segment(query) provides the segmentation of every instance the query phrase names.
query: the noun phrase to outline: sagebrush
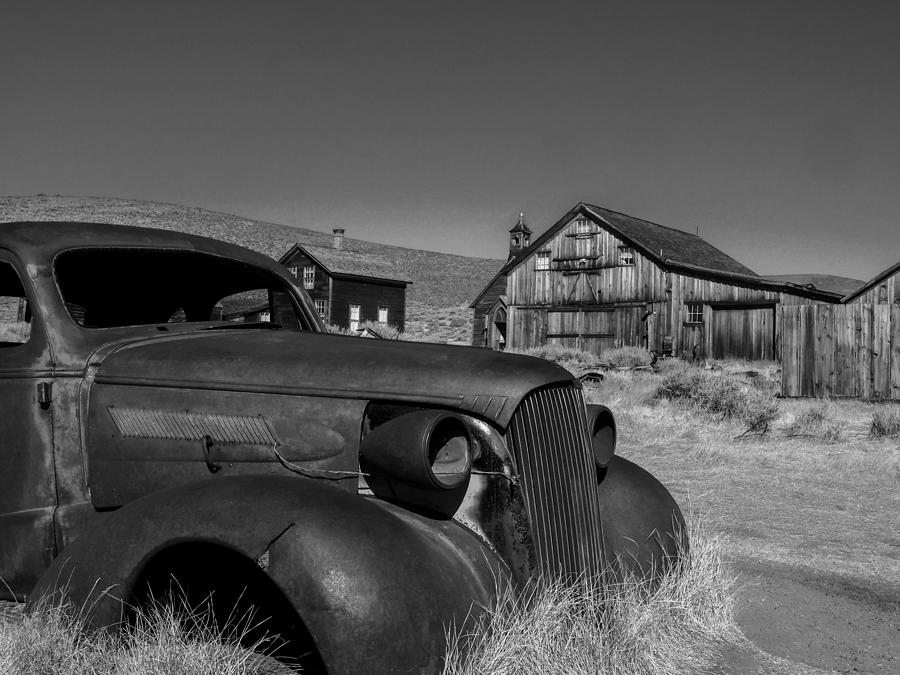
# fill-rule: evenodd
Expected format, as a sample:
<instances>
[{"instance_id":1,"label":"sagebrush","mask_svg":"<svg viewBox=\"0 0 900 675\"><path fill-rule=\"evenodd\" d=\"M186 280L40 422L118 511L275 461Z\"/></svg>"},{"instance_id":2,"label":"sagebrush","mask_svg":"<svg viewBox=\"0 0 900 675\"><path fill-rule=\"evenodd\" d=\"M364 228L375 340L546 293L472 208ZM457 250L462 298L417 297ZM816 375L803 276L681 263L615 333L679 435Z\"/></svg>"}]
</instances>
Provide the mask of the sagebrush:
<instances>
[{"instance_id":1,"label":"sagebrush","mask_svg":"<svg viewBox=\"0 0 900 675\"><path fill-rule=\"evenodd\" d=\"M673 400L690 406L699 412L716 419L736 421L744 424L749 431L764 432L779 415L779 405L771 396L760 390L744 385L728 375L712 373L703 369L683 366L673 369L665 375L657 390L657 397Z\"/></svg>"}]
</instances>

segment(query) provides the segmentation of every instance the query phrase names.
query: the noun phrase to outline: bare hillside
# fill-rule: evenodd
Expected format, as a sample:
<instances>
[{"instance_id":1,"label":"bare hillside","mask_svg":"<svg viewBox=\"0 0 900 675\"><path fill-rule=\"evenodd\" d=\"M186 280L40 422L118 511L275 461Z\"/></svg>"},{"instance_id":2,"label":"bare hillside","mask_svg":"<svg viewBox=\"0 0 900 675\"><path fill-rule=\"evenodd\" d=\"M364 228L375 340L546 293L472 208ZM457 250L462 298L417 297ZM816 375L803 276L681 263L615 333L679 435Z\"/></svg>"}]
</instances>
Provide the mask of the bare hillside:
<instances>
[{"instance_id":1,"label":"bare hillside","mask_svg":"<svg viewBox=\"0 0 900 675\"><path fill-rule=\"evenodd\" d=\"M236 243L266 254L277 259L295 242L328 246L332 240L332 233L253 220L229 214L170 204L124 199L38 195L23 197L0 197L0 222L39 220L86 222L104 222L182 231ZM408 301L413 304L435 307L449 307L469 303L505 261L468 257L381 244L347 237L344 244L347 249L377 254L390 262L415 281L409 290Z\"/></svg>"}]
</instances>

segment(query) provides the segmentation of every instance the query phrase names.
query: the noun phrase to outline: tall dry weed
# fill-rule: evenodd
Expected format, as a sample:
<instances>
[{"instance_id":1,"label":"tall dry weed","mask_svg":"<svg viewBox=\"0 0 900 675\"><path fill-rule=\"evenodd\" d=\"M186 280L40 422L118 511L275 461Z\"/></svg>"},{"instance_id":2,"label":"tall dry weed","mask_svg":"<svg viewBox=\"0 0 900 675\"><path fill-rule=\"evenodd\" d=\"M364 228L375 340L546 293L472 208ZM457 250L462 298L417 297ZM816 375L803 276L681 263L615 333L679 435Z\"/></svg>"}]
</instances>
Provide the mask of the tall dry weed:
<instances>
[{"instance_id":1,"label":"tall dry weed","mask_svg":"<svg viewBox=\"0 0 900 675\"><path fill-rule=\"evenodd\" d=\"M723 541L704 532L696 520L691 520L691 546L655 585L633 575L624 579L540 580L516 596L511 590L501 594L496 603L483 612L473 628L465 633L450 633L444 675L497 675L542 674L593 675L642 673L648 675L697 672L709 667L716 659L722 645L737 640L740 633L734 621L734 578L723 562Z\"/></svg>"},{"instance_id":2,"label":"tall dry weed","mask_svg":"<svg viewBox=\"0 0 900 675\"><path fill-rule=\"evenodd\" d=\"M157 603L136 614L133 621L119 633L91 630L86 626L80 609L64 602L42 604L16 622L0 623L0 674L13 675L253 675L287 670L274 670L271 661L265 657L266 643L263 639L242 645L243 638L252 627L252 617L240 617L228 626L218 626L212 613L203 608L189 608L181 603Z\"/></svg>"}]
</instances>

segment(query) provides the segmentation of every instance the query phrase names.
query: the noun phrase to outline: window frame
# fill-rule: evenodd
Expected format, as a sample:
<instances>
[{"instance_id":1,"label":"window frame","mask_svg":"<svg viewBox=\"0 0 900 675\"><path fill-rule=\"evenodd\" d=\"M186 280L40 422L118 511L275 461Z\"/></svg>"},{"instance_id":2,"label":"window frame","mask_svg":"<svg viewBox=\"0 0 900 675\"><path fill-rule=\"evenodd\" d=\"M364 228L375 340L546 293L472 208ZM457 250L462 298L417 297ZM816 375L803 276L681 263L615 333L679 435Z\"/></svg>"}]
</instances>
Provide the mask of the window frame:
<instances>
[{"instance_id":1,"label":"window frame","mask_svg":"<svg viewBox=\"0 0 900 675\"><path fill-rule=\"evenodd\" d=\"M324 320L326 319L327 311L327 300L320 298L315 298L314 303L315 309L318 315Z\"/></svg>"},{"instance_id":2,"label":"window frame","mask_svg":"<svg viewBox=\"0 0 900 675\"><path fill-rule=\"evenodd\" d=\"M625 267L632 267L636 265L636 261L634 247L625 245L623 245L618 247L618 266Z\"/></svg>"},{"instance_id":3,"label":"window frame","mask_svg":"<svg viewBox=\"0 0 900 675\"><path fill-rule=\"evenodd\" d=\"M314 289L315 285L315 265L307 265L303 267L303 286L305 290L310 290Z\"/></svg>"},{"instance_id":4,"label":"window frame","mask_svg":"<svg viewBox=\"0 0 900 675\"><path fill-rule=\"evenodd\" d=\"M349 330L354 331L354 332L359 330L359 325L361 322L361 305L357 304L349 304L348 319ZM354 309L356 317L354 317Z\"/></svg>"},{"instance_id":5,"label":"window frame","mask_svg":"<svg viewBox=\"0 0 900 675\"><path fill-rule=\"evenodd\" d=\"M383 325L387 325L389 321L389 309L387 306L383 306L379 305L377 308L377 322ZM382 311L384 315L384 319L382 321Z\"/></svg>"},{"instance_id":6,"label":"window frame","mask_svg":"<svg viewBox=\"0 0 900 675\"><path fill-rule=\"evenodd\" d=\"M703 318L703 311L704 303L700 302L685 302L685 325L703 325L704 321Z\"/></svg>"},{"instance_id":7,"label":"window frame","mask_svg":"<svg viewBox=\"0 0 900 675\"><path fill-rule=\"evenodd\" d=\"M545 250L543 251L537 251L535 259L535 271L550 271L550 250ZM543 262L546 266L542 266Z\"/></svg>"}]
</instances>

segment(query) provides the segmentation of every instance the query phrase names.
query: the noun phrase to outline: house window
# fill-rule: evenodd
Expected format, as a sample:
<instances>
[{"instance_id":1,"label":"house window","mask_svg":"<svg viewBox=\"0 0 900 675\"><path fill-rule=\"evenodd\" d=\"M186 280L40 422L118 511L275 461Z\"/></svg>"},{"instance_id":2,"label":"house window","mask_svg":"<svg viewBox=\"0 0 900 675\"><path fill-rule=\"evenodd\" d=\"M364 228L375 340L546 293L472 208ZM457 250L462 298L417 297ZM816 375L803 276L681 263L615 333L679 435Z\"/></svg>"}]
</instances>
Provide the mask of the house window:
<instances>
[{"instance_id":1,"label":"house window","mask_svg":"<svg viewBox=\"0 0 900 675\"><path fill-rule=\"evenodd\" d=\"M382 324L388 324L388 307L378 306L378 322Z\"/></svg>"},{"instance_id":2,"label":"house window","mask_svg":"<svg viewBox=\"0 0 900 675\"><path fill-rule=\"evenodd\" d=\"M699 324L703 322L703 305L700 303L687 303L686 308L686 323L695 324Z\"/></svg>"},{"instance_id":3,"label":"house window","mask_svg":"<svg viewBox=\"0 0 900 675\"><path fill-rule=\"evenodd\" d=\"M288 267L288 269L291 274L294 278L298 278L298 267L296 266L292 266Z\"/></svg>"},{"instance_id":4,"label":"house window","mask_svg":"<svg viewBox=\"0 0 900 675\"><path fill-rule=\"evenodd\" d=\"M575 233L577 238L591 237L593 233L591 226L591 222L586 218L579 218L575 220Z\"/></svg>"},{"instance_id":5,"label":"house window","mask_svg":"<svg viewBox=\"0 0 900 675\"><path fill-rule=\"evenodd\" d=\"M260 322L267 322L265 323L271 322L271 313L267 310L263 310L265 311L260 311L256 320Z\"/></svg>"},{"instance_id":6,"label":"house window","mask_svg":"<svg viewBox=\"0 0 900 675\"><path fill-rule=\"evenodd\" d=\"M359 330L360 314L360 305L349 305L349 329L354 332Z\"/></svg>"},{"instance_id":7,"label":"house window","mask_svg":"<svg viewBox=\"0 0 900 675\"><path fill-rule=\"evenodd\" d=\"M635 258L633 249L630 247L619 247L619 265L624 266L635 266Z\"/></svg>"},{"instance_id":8,"label":"house window","mask_svg":"<svg viewBox=\"0 0 900 675\"><path fill-rule=\"evenodd\" d=\"M326 301L323 299L315 299L315 307L316 311L323 320L327 319L326 318Z\"/></svg>"},{"instance_id":9,"label":"house window","mask_svg":"<svg viewBox=\"0 0 900 675\"><path fill-rule=\"evenodd\" d=\"M304 288L308 289L312 289L314 287L315 277L315 266L305 266L303 272L303 278Z\"/></svg>"},{"instance_id":10,"label":"house window","mask_svg":"<svg viewBox=\"0 0 900 675\"><path fill-rule=\"evenodd\" d=\"M550 269L550 251L538 251L536 259L536 271L545 271Z\"/></svg>"}]
</instances>

